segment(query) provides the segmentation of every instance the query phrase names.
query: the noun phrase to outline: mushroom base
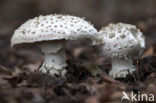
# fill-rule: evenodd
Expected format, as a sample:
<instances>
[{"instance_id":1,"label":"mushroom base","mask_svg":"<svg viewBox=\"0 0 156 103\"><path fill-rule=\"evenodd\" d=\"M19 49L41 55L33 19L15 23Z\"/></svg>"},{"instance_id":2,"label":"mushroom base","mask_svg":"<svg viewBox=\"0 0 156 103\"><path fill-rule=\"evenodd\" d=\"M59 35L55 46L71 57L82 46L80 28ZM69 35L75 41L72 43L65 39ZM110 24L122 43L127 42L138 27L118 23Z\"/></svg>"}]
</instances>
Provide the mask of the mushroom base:
<instances>
[{"instance_id":1,"label":"mushroom base","mask_svg":"<svg viewBox=\"0 0 156 103\"><path fill-rule=\"evenodd\" d=\"M64 76L66 72L66 71L65 67L67 66L66 61L65 54L64 50L61 49L64 47L63 43L53 42L54 43L46 44L42 44L40 47L45 56L44 62L43 63L40 69L39 70L45 73L50 73L52 75L57 75Z\"/></svg>"},{"instance_id":2,"label":"mushroom base","mask_svg":"<svg viewBox=\"0 0 156 103\"><path fill-rule=\"evenodd\" d=\"M110 72L109 73L110 76L114 78L125 78L127 74L132 73L136 70L136 67L133 65L132 60L129 56L127 59L123 58L112 58L112 68Z\"/></svg>"}]
</instances>

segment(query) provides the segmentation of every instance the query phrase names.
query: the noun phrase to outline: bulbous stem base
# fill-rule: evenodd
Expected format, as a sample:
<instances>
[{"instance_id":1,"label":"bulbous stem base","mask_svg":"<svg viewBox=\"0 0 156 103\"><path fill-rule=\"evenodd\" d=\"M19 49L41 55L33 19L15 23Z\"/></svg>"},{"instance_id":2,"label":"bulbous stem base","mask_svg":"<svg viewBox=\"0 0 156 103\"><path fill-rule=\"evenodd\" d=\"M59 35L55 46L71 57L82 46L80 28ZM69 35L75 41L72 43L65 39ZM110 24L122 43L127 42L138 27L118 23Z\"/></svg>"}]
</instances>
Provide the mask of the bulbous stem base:
<instances>
[{"instance_id":1,"label":"bulbous stem base","mask_svg":"<svg viewBox=\"0 0 156 103\"><path fill-rule=\"evenodd\" d=\"M132 73L136 70L136 67L133 65L132 60L130 57L126 58L127 59L123 58L118 58L114 57L116 58L112 58L112 68L109 73L110 76L114 78L125 78L127 74Z\"/></svg>"},{"instance_id":2,"label":"bulbous stem base","mask_svg":"<svg viewBox=\"0 0 156 103\"><path fill-rule=\"evenodd\" d=\"M66 72L66 71L65 67L67 66L66 61L65 54L64 50L61 49L64 47L63 44L59 43L57 45L55 41L54 43L51 43L44 45L41 46L41 49L45 56L44 62L43 63L40 69L39 70L45 73L50 73L52 75L57 75L64 76Z\"/></svg>"}]
</instances>

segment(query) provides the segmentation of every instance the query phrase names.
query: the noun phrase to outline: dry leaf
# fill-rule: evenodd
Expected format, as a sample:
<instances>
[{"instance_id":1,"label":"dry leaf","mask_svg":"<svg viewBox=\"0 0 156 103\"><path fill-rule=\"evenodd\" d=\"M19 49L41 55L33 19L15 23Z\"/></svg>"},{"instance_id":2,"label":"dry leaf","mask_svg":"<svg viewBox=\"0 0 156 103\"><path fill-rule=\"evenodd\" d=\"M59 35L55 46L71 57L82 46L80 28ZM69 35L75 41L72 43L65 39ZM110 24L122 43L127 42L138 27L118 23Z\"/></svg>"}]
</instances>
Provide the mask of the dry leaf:
<instances>
[{"instance_id":1,"label":"dry leaf","mask_svg":"<svg viewBox=\"0 0 156 103\"><path fill-rule=\"evenodd\" d=\"M149 47L141 57L141 58L145 58L151 56L156 56L156 45L152 45L154 46Z\"/></svg>"}]
</instances>

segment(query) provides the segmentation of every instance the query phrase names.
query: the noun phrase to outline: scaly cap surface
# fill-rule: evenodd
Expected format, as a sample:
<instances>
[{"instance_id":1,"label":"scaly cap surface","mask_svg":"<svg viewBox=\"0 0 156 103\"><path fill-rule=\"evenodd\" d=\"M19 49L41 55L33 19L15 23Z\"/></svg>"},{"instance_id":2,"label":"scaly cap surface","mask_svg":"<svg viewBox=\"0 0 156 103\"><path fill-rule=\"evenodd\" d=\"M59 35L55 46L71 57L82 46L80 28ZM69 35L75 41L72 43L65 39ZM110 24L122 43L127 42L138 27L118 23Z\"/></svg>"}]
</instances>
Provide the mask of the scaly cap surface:
<instances>
[{"instance_id":1,"label":"scaly cap surface","mask_svg":"<svg viewBox=\"0 0 156 103\"><path fill-rule=\"evenodd\" d=\"M51 15L35 17L34 19L31 19L27 21L16 30L15 31L12 37L11 42L11 46L13 46L20 43L30 43L43 41L56 40L64 39L67 40L74 40L90 38L94 37L97 33L97 31L90 23L86 21L82 18L77 17L68 15L54 14L56 15Z\"/></svg>"},{"instance_id":2,"label":"scaly cap surface","mask_svg":"<svg viewBox=\"0 0 156 103\"><path fill-rule=\"evenodd\" d=\"M98 40L99 38L99 43L103 45L101 47L103 52L103 54L109 57L125 57L127 56L136 54L141 51L145 48L145 39L142 33L139 29L136 28L136 26L128 24L119 23L117 24L110 24L106 27L104 27L99 31L99 35Z\"/></svg>"}]
</instances>

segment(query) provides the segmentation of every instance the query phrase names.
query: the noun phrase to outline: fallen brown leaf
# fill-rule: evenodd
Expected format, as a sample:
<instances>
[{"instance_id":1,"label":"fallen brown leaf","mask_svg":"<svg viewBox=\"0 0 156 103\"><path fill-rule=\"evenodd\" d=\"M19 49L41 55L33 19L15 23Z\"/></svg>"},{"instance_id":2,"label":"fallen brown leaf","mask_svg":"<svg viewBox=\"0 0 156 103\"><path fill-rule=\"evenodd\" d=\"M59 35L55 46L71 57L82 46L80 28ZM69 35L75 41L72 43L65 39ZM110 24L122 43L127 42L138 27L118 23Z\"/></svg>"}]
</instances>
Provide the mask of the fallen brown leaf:
<instances>
[{"instance_id":1,"label":"fallen brown leaf","mask_svg":"<svg viewBox=\"0 0 156 103\"><path fill-rule=\"evenodd\" d=\"M3 74L7 75L11 75L11 70L8 69L1 65L0 66L0 74L1 74L5 75Z\"/></svg>"},{"instance_id":2,"label":"fallen brown leaf","mask_svg":"<svg viewBox=\"0 0 156 103\"><path fill-rule=\"evenodd\" d=\"M145 58L151 56L156 56L156 45L152 45L154 46L150 46L141 57L141 58Z\"/></svg>"}]
</instances>

